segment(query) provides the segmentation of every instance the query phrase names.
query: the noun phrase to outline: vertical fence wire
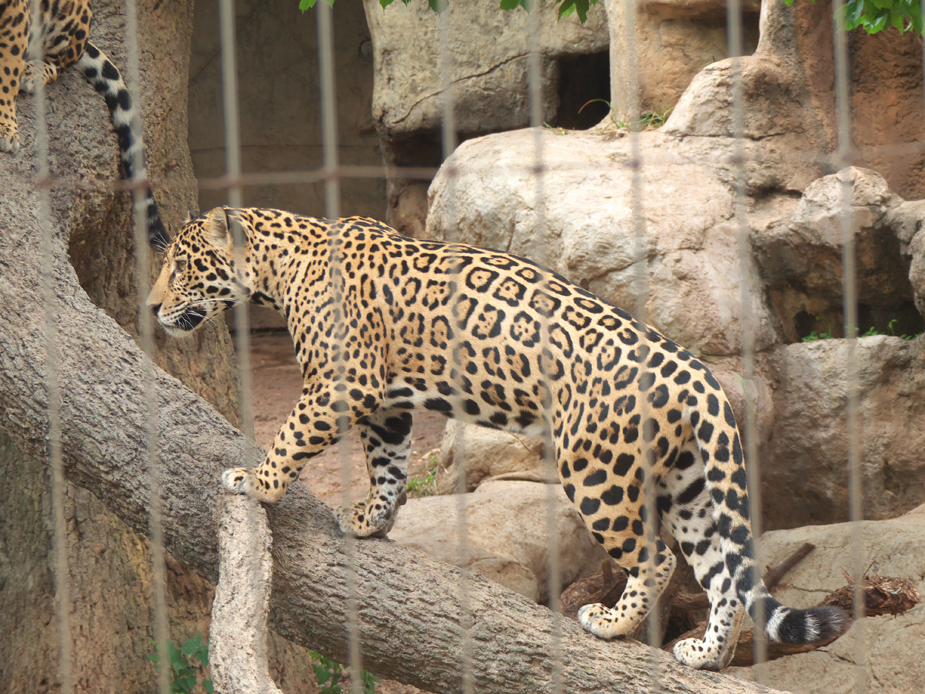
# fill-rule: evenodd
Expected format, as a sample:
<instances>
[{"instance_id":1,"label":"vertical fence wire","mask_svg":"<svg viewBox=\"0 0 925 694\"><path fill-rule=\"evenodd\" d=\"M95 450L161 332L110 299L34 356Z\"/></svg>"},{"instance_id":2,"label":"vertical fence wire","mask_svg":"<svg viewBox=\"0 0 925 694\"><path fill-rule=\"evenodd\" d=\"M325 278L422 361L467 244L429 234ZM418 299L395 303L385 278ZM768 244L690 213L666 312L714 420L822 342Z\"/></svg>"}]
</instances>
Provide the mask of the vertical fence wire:
<instances>
[{"instance_id":1,"label":"vertical fence wire","mask_svg":"<svg viewBox=\"0 0 925 694\"><path fill-rule=\"evenodd\" d=\"M644 163L640 130L642 120L640 111L636 28L638 0L623 0L625 61L628 67L625 74L626 83L622 91L625 101L621 106L626 113L620 114L630 125L628 134L630 154L627 164L631 172L631 221L633 233L633 256L634 272L631 295L635 298L634 315L641 327L643 345L648 341L648 320L649 280L648 243L645 210ZM650 549L643 563L646 575L655 576L656 548L658 538L657 506L654 469L646 471L643 481L640 513L643 519L644 545ZM649 398L643 394L639 399L639 454L643 469L650 458L654 461L655 447L655 435L649 423ZM662 624L660 615L661 601L653 598L646 620L648 644L655 650L661 647ZM653 651L650 655L649 692L662 691L662 668ZM639 383L649 383L650 372L647 358L640 360Z\"/></svg>"},{"instance_id":2,"label":"vertical fence wire","mask_svg":"<svg viewBox=\"0 0 925 694\"><path fill-rule=\"evenodd\" d=\"M733 148L732 163L735 168L734 191L734 220L740 282L740 332L743 369L742 379L744 403L744 418L741 429L742 442L744 450L748 497L748 510L752 528L754 564L752 575L752 590L756 592L762 583L760 546L762 529L761 505L761 482L756 421L758 398L755 377L755 337L760 327L752 309L752 256L746 195L747 160L745 146L742 60L743 52L743 20L741 0L727 0L727 20L728 52L731 59L731 81L733 116ZM765 630L765 604L759 599L756 604L753 644L755 680L761 682L766 679L767 640Z\"/></svg>"},{"instance_id":3,"label":"vertical fence wire","mask_svg":"<svg viewBox=\"0 0 925 694\"><path fill-rule=\"evenodd\" d=\"M336 96L333 9L325 2L316 4L321 108L321 126L325 213L331 219L339 219L341 186L339 164ZM347 531L344 535L346 608L347 664L350 670L350 687L352 694L362 694L362 658L360 636L357 555L357 538ZM350 504L350 479L351 465L347 440L349 426L341 416L337 425L339 441L337 445L342 493L342 505ZM335 380L346 379L346 331L339 325L335 337L334 349L344 361L343 365L335 363ZM329 249L333 281L338 283L342 277L341 262L341 248L332 243ZM347 293L334 286L335 302L335 315L339 315L342 321L347 321L345 300Z\"/></svg>"},{"instance_id":4,"label":"vertical fence wire","mask_svg":"<svg viewBox=\"0 0 925 694\"><path fill-rule=\"evenodd\" d=\"M846 350L845 367L846 401L846 424L848 443L848 476L849 516L855 530L851 533L850 554L851 571L855 581L853 587L853 617L858 620L865 615L865 600L863 591L864 555L861 543L863 513L861 485L857 340L858 336L858 306L856 256L853 216L851 206L852 182L845 169L852 164L854 156L851 127L849 80L850 75L847 35L839 20L844 8L843 0L833 0L835 15L833 22L833 35L837 121L837 148L832 157L835 170L839 171L840 213L839 217L842 247L842 267L844 334ZM864 621L856 621L853 628L856 687L857 694L864 694L867 689L867 676L865 668L867 653Z\"/></svg>"},{"instance_id":5,"label":"vertical fence wire","mask_svg":"<svg viewBox=\"0 0 925 694\"><path fill-rule=\"evenodd\" d=\"M143 434L147 467L150 555L152 582L154 635L160 666L158 670L158 688L161 694L169 694L171 690L168 647L169 633L166 600L166 572L161 491L160 462L158 452L158 419L154 388L154 362L148 359L143 388L146 414ZM132 213L136 258L138 321L139 339L143 352L153 359L154 349L152 313L146 309L146 298L150 289L150 252L148 244L147 220L146 180L139 178L144 169L143 162L144 152L139 148L134 146L131 181ZM135 101L136 119L133 125L137 135L141 133L140 113L142 106L141 99L137 4L135 0L125 0L125 50L126 60L125 83Z\"/></svg>"},{"instance_id":6,"label":"vertical fence wire","mask_svg":"<svg viewBox=\"0 0 925 694\"><path fill-rule=\"evenodd\" d=\"M226 162L226 191L228 203L232 208L242 208L243 198L240 125L236 51L235 22L236 18L233 0L219 0L219 22L224 131ZM246 303L238 302L234 309L236 354L240 373L239 391L240 413L242 430L250 439L254 439L251 402L252 394L252 383L249 317ZM235 249L235 263L238 268L244 267L244 230L232 217L228 221Z\"/></svg>"},{"instance_id":7,"label":"vertical fence wire","mask_svg":"<svg viewBox=\"0 0 925 694\"><path fill-rule=\"evenodd\" d=\"M72 694L74 686L70 616L72 609L68 562L68 544L65 511L65 483L63 465L60 377L58 372L57 331L54 249L54 228L52 223L48 136L44 80L42 79L43 19L38 0L33 0L30 4L32 30L26 56L35 66L33 99L36 125L36 184L39 202L39 221L42 231L39 248L41 256L47 259L41 277L41 290L44 306L44 327L48 413L47 449L50 471L50 494L52 509L56 633L58 645L58 676L61 694Z\"/></svg>"},{"instance_id":8,"label":"vertical fence wire","mask_svg":"<svg viewBox=\"0 0 925 694\"><path fill-rule=\"evenodd\" d=\"M549 666L552 676L551 693L558 694L565 690L563 671L562 633L559 625L560 599L562 590L559 535L557 519L558 515L557 488L547 482L558 477L558 467L552 431L555 420L552 403L545 407L541 401L542 410L541 417L545 422L542 452L542 473L545 495L545 532L547 537L546 582L548 595L547 604L550 611L549 628ZM527 14L525 39L528 64L530 123L533 133L534 156L532 164L535 216L532 247L534 256L532 260L544 266L551 266L545 252L547 238L544 141L545 106L543 77L544 63L540 10L535 4ZM550 339L549 319L541 315L540 330L544 351ZM547 377L542 371L544 362L540 361L541 375ZM546 387L551 392L548 381Z\"/></svg>"},{"instance_id":9,"label":"vertical fence wire","mask_svg":"<svg viewBox=\"0 0 925 694\"><path fill-rule=\"evenodd\" d=\"M444 233L448 242L459 242L458 231L452 228L460 212L456 195L459 171L450 159L458 144L453 71L454 63L451 47L454 43L454 6L445 0L437 0L436 30L437 28L441 108L441 150L447 188L447 209L444 217L450 222ZM474 644L470 637L473 621L468 571L471 555L468 542L467 494L468 488L468 466L466 458L466 426L457 426L453 455L457 477L454 493L455 499L457 565L460 569L458 587L461 648L459 654L462 694L472 694L476 688L474 665ZM459 382L456 386L462 393L463 345L457 330L453 330L449 343L453 367L459 370ZM457 291L450 309L457 321L460 315L460 296Z\"/></svg>"}]
</instances>

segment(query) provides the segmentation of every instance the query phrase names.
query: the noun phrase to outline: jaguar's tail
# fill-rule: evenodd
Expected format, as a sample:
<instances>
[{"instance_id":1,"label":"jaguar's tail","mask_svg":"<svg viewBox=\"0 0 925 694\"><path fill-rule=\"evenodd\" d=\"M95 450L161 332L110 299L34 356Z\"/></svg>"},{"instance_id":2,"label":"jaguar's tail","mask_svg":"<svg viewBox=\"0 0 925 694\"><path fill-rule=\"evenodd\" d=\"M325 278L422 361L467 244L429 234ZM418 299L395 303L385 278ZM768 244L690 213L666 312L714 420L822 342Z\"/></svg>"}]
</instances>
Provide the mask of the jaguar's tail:
<instances>
[{"instance_id":1,"label":"jaguar's tail","mask_svg":"<svg viewBox=\"0 0 925 694\"><path fill-rule=\"evenodd\" d=\"M140 122L133 108L131 97L119 71L101 50L88 41L85 50L77 65L84 76L105 99L110 112L113 126L118 138L125 180L135 178L139 181L146 182L145 157ZM149 245L158 250L164 250L170 240L162 221L151 189L146 187L147 229Z\"/></svg>"},{"instance_id":2,"label":"jaguar's tail","mask_svg":"<svg viewBox=\"0 0 925 694\"><path fill-rule=\"evenodd\" d=\"M750 601L746 600L748 611L753 620L758 620L759 605L763 605L767 634L770 639L780 643L796 645L810 645L828 642L845 633L852 624L851 618L842 610L833 606L814 607L807 609L797 609L787 607L766 593Z\"/></svg>"}]
</instances>

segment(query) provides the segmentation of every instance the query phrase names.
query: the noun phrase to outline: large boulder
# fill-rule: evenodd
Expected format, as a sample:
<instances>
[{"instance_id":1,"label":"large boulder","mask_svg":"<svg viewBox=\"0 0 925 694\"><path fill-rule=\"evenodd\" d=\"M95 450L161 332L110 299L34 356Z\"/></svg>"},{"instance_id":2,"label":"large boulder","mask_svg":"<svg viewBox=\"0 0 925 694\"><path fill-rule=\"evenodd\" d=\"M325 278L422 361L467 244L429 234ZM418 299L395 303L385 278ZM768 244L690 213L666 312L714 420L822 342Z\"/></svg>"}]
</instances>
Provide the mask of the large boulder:
<instances>
[{"instance_id":1,"label":"large boulder","mask_svg":"<svg viewBox=\"0 0 925 694\"><path fill-rule=\"evenodd\" d=\"M558 548L559 584L564 586L598 568L606 555L603 549L593 538L560 486L518 481L485 482L474 493L410 499L400 512L398 521L390 533L391 539L402 544L416 547L438 559L479 573L535 600L546 601L549 594L550 528L556 528L555 544ZM465 544L461 546L459 540L464 529Z\"/></svg>"},{"instance_id":2,"label":"large boulder","mask_svg":"<svg viewBox=\"0 0 925 694\"><path fill-rule=\"evenodd\" d=\"M892 520L808 527L767 533L761 539L762 563L777 564L807 541L817 547L786 575L775 596L786 604L800 608L812 607L828 594L846 584L845 572L878 574L911 580L920 594L925 594L925 505ZM877 694L921 691L925 673L922 645L925 641L925 604L921 604L902 615L868 617L857 622L846 635L824 648L772 661L761 666L761 683L773 688L803 694L839 694L860 691ZM753 668L731 668L729 674L754 680L757 674ZM858 690L859 676L864 682Z\"/></svg>"},{"instance_id":3,"label":"large boulder","mask_svg":"<svg viewBox=\"0 0 925 694\"><path fill-rule=\"evenodd\" d=\"M849 436L846 412L849 379L847 370L848 344L847 340L821 340L813 342L793 344L780 348L775 371L774 390L775 425L769 442L767 459L761 461L765 514L772 528L846 520L849 516ZM909 341L887 335L858 338L855 353L858 377L858 437L865 518L889 518L916 506L925 498L925 426L925 340Z\"/></svg>"}]
</instances>

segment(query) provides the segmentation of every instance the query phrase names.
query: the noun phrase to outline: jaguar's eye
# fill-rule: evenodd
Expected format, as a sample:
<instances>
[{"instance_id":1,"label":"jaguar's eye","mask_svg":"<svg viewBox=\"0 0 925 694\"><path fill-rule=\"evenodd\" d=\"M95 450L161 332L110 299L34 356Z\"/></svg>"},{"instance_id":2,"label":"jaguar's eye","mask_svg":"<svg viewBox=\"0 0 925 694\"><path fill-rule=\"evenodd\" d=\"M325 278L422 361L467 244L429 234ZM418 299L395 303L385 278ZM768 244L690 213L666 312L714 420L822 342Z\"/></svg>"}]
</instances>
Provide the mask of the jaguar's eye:
<instances>
[{"instance_id":1,"label":"jaguar's eye","mask_svg":"<svg viewBox=\"0 0 925 694\"><path fill-rule=\"evenodd\" d=\"M187 259L175 259L174 263L175 267L173 275L177 276L181 274L186 271L187 265Z\"/></svg>"}]
</instances>

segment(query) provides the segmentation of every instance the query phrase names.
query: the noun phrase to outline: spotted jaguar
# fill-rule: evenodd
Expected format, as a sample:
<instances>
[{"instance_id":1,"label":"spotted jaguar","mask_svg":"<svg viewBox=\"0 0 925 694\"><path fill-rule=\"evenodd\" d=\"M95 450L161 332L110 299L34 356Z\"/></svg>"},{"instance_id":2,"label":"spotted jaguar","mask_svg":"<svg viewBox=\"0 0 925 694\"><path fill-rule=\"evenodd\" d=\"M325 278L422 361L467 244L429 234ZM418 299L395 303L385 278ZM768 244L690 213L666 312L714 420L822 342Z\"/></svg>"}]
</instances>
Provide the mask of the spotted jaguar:
<instances>
[{"instance_id":1,"label":"spotted jaguar","mask_svg":"<svg viewBox=\"0 0 925 694\"><path fill-rule=\"evenodd\" d=\"M370 482L368 498L335 511L342 530L359 537L382 536L390 530L404 501L413 410L423 408L478 425L544 437L555 459L561 484L593 536L629 575L625 590L613 609L599 604L583 606L578 616L583 627L604 640L629 634L643 620L669 581L677 561L655 529L668 529L709 597L711 610L705 637L680 641L673 650L678 660L695 668L720 669L730 661L742 615L763 608L769 638L791 644L819 644L845 632L851 620L839 608L790 609L771 597L756 575L743 450L730 404L710 370L689 352L655 330L547 268L503 252L404 237L379 222L367 218L315 219L275 210L218 208L187 222L166 250L163 268L147 302L160 324L171 335L186 335L230 306L247 301L276 308L287 320L304 379L301 396L259 467L229 469L221 476L226 488L267 503L278 501L309 460L356 427L364 445ZM235 248L231 229L240 229L243 246Z\"/></svg>"},{"instance_id":2,"label":"spotted jaguar","mask_svg":"<svg viewBox=\"0 0 925 694\"><path fill-rule=\"evenodd\" d=\"M14 154L20 148L15 100L19 91L30 93L35 90L36 79L47 85L56 79L63 70L75 63L82 74L105 99L119 144L124 177L128 179L146 180L143 144L140 125L129 93L119 71L101 50L88 40L92 15L89 0L39 0L41 27L33 27L32 0L0 0L0 150ZM166 247L168 237L151 190L147 188L146 199L148 242L158 250ZM35 31L40 31L41 57L35 60L27 54Z\"/></svg>"}]
</instances>

